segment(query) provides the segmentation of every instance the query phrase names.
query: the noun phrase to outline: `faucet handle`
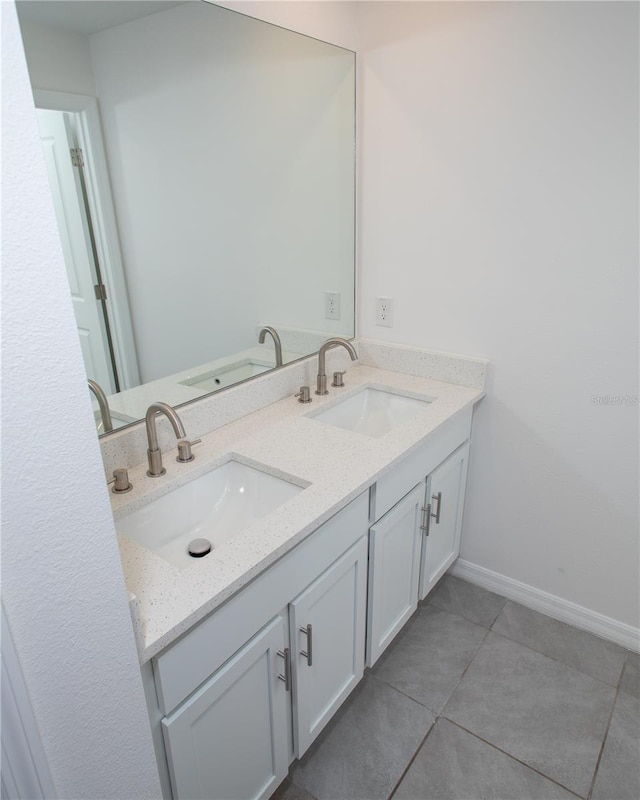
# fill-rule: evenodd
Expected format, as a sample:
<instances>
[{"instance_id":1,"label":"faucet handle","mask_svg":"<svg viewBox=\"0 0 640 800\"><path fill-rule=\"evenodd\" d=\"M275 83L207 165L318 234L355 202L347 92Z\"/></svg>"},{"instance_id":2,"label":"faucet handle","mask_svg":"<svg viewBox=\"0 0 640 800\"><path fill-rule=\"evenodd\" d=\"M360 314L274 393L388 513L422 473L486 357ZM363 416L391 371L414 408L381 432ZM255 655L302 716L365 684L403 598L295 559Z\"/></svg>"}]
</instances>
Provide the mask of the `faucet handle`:
<instances>
[{"instance_id":1,"label":"faucet handle","mask_svg":"<svg viewBox=\"0 0 640 800\"><path fill-rule=\"evenodd\" d=\"M313 401L310 395L310 387L307 385L300 387L300 391L293 396L299 398L298 402L303 403L309 403Z\"/></svg>"},{"instance_id":2,"label":"faucet handle","mask_svg":"<svg viewBox=\"0 0 640 800\"><path fill-rule=\"evenodd\" d=\"M344 387L344 383L343 378L345 371L335 371L333 374L333 380L331 385L334 387Z\"/></svg>"},{"instance_id":3,"label":"faucet handle","mask_svg":"<svg viewBox=\"0 0 640 800\"><path fill-rule=\"evenodd\" d=\"M113 484L112 492L117 494L129 492L133 487L129 480L127 468L118 468L113 471L113 478L107 481L107 485Z\"/></svg>"},{"instance_id":4,"label":"faucet handle","mask_svg":"<svg viewBox=\"0 0 640 800\"><path fill-rule=\"evenodd\" d=\"M191 447L203 441L199 438L194 440L180 439L177 444L178 446L178 455L175 460L181 463L185 463L193 461L195 457L191 451Z\"/></svg>"}]
</instances>

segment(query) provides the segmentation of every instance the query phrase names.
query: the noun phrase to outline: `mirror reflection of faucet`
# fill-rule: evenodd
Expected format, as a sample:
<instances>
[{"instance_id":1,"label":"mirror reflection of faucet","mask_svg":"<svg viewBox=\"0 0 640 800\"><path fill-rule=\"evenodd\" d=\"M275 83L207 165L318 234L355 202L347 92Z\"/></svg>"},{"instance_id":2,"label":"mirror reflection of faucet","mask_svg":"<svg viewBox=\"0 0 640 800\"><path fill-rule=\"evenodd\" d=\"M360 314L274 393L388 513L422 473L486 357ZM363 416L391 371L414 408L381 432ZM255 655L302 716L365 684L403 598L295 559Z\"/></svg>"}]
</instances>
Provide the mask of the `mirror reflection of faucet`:
<instances>
[{"instance_id":1,"label":"mirror reflection of faucet","mask_svg":"<svg viewBox=\"0 0 640 800\"><path fill-rule=\"evenodd\" d=\"M96 398L98 402L100 413L102 419L103 429L105 433L113 431L113 424L107 398L103 390L98 383L90 379L89 378L88 383L89 388Z\"/></svg>"},{"instance_id":2,"label":"mirror reflection of faucet","mask_svg":"<svg viewBox=\"0 0 640 800\"><path fill-rule=\"evenodd\" d=\"M326 365L325 367L326 357L326 352L330 349L339 346L345 347L350 356L352 361L357 360L358 356L352 344L342 337L333 337L325 341L321 347L318 354L318 369L316 395L324 395L328 394L327 386ZM334 373L334 385L340 386L342 382L342 378L340 375L340 383L336 383L336 375L339 373Z\"/></svg>"},{"instance_id":3,"label":"mirror reflection of faucet","mask_svg":"<svg viewBox=\"0 0 640 800\"><path fill-rule=\"evenodd\" d=\"M150 405L146 413L145 421L148 440L148 448L147 452L149 468L146 473L150 477L159 477L167 472L162 463L162 456L157 439L156 418L161 413L167 417L172 426L178 442L178 461L184 463L192 461L194 457L191 451L191 446L202 441L199 439L187 441L184 427L176 411L168 404L161 402L157 402Z\"/></svg>"},{"instance_id":4,"label":"mirror reflection of faucet","mask_svg":"<svg viewBox=\"0 0 640 800\"><path fill-rule=\"evenodd\" d=\"M260 331L258 340L261 345L265 342L266 334L270 334L274 342L276 366L281 366L283 365L281 340L275 328L269 326L265 326Z\"/></svg>"}]
</instances>

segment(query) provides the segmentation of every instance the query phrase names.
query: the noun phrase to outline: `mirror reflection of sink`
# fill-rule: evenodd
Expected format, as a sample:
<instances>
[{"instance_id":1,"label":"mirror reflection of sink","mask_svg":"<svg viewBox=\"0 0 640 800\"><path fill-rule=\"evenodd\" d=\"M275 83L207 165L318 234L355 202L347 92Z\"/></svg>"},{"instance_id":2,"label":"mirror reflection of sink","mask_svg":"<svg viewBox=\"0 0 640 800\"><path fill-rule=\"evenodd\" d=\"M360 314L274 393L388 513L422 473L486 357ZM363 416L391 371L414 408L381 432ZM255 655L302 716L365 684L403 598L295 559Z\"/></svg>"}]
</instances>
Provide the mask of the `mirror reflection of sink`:
<instances>
[{"instance_id":1,"label":"mirror reflection of sink","mask_svg":"<svg viewBox=\"0 0 640 800\"><path fill-rule=\"evenodd\" d=\"M111 410L112 430L115 430L138 420L135 418L120 414ZM94 416L96 424L96 428L99 435L105 433L102 417L99 409L94 409Z\"/></svg>"},{"instance_id":2,"label":"mirror reflection of sink","mask_svg":"<svg viewBox=\"0 0 640 800\"><path fill-rule=\"evenodd\" d=\"M321 422L339 427L351 431L375 437L383 436L394 428L406 422L427 406L432 401L409 397L380 389L367 388L319 412L308 415Z\"/></svg>"},{"instance_id":3,"label":"mirror reflection of sink","mask_svg":"<svg viewBox=\"0 0 640 800\"><path fill-rule=\"evenodd\" d=\"M302 491L302 487L235 460L231 460L116 521L116 530L181 569L199 560L189 555L188 548L193 539L203 538L210 542L213 550L222 543L241 534L254 523Z\"/></svg>"},{"instance_id":4,"label":"mirror reflection of sink","mask_svg":"<svg viewBox=\"0 0 640 800\"><path fill-rule=\"evenodd\" d=\"M273 364L249 359L244 359L203 373L180 382L182 385L194 387L209 392L225 388L235 383L260 374L273 368Z\"/></svg>"}]
</instances>

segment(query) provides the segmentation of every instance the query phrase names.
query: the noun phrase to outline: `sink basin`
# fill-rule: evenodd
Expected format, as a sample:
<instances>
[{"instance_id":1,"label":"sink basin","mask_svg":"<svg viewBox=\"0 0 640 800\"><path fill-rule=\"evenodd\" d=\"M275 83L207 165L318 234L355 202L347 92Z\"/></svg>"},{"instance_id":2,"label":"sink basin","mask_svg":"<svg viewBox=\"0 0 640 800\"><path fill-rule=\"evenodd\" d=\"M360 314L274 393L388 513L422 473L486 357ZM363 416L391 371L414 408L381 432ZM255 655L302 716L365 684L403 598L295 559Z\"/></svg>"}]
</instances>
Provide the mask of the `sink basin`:
<instances>
[{"instance_id":1,"label":"sink basin","mask_svg":"<svg viewBox=\"0 0 640 800\"><path fill-rule=\"evenodd\" d=\"M257 375L272 369L273 365L263 362L248 359L244 359L203 373L180 382L183 385L197 388L210 392L225 388L238 382Z\"/></svg>"},{"instance_id":2,"label":"sink basin","mask_svg":"<svg viewBox=\"0 0 640 800\"><path fill-rule=\"evenodd\" d=\"M116 530L177 567L184 568L200 560L189 555L188 546L193 539L204 538L210 542L213 550L224 542L239 535L255 522L302 491L301 487L235 460L230 460L221 466L122 518L116 522Z\"/></svg>"},{"instance_id":3,"label":"sink basin","mask_svg":"<svg viewBox=\"0 0 640 800\"><path fill-rule=\"evenodd\" d=\"M367 388L354 395L341 401L327 409L311 415L316 420L348 430L376 437L383 436L397 426L406 422L427 406L431 401L413 398L374 388Z\"/></svg>"}]
</instances>

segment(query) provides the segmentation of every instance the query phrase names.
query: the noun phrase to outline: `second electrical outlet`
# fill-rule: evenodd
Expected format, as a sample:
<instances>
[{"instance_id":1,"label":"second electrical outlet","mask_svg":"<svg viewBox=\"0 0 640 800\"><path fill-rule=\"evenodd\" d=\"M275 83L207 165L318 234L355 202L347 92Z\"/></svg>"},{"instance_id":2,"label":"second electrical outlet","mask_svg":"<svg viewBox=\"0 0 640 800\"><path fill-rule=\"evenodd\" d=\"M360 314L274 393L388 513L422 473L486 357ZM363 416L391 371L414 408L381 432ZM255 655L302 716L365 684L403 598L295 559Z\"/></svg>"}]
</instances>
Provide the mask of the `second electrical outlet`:
<instances>
[{"instance_id":1,"label":"second electrical outlet","mask_svg":"<svg viewBox=\"0 0 640 800\"><path fill-rule=\"evenodd\" d=\"M341 297L340 292L324 291L324 302L325 318L328 319L341 320Z\"/></svg>"},{"instance_id":2,"label":"second electrical outlet","mask_svg":"<svg viewBox=\"0 0 640 800\"><path fill-rule=\"evenodd\" d=\"M393 298L383 297L378 297L376 305L376 326L393 327L393 320L394 302Z\"/></svg>"}]
</instances>

